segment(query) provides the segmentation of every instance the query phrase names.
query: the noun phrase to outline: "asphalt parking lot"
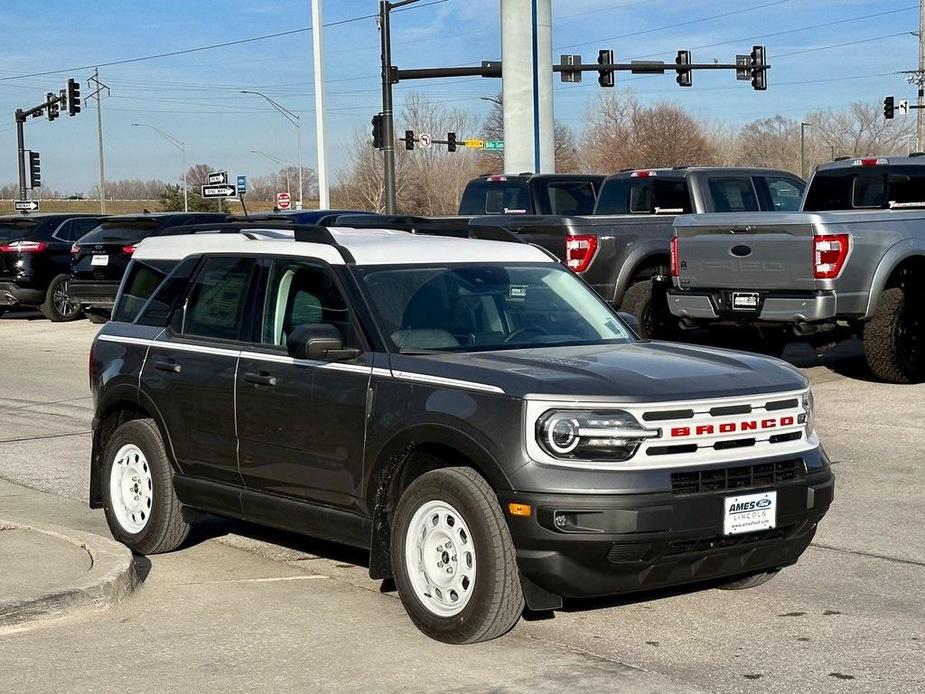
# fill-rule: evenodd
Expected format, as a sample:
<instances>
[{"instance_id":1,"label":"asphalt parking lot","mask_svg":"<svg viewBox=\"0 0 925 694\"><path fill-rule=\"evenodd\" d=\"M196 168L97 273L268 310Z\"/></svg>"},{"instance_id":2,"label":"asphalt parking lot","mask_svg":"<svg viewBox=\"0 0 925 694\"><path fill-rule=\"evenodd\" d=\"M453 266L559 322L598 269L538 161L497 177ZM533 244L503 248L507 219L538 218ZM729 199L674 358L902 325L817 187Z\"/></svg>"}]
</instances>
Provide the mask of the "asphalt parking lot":
<instances>
[{"instance_id":1,"label":"asphalt parking lot","mask_svg":"<svg viewBox=\"0 0 925 694\"><path fill-rule=\"evenodd\" d=\"M918 513L925 502L925 386L901 387L868 381L858 346L848 343L821 358L805 347L791 347L785 356L806 371L815 385L818 427L837 474L835 503L802 561L759 589L731 592L710 589L568 604L552 618L524 620L507 637L479 646L451 647L428 640L412 626L396 598L366 576L362 552L230 522L208 521L188 548L143 562L144 587L125 603L110 610L0 633L0 663L17 663L3 678L9 691L112 690L156 685L163 690L241 691L291 689L390 691L558 691L564 689L595 691L840 692L921 692L925 687L925 529ZM87 351L97 327L86 322L53 325L35 314L13 313L0 318L0 478L46 493L42 514L105 532L101 512L85 512L92 407L87 388Z\"/></svg>"}]
</instances>

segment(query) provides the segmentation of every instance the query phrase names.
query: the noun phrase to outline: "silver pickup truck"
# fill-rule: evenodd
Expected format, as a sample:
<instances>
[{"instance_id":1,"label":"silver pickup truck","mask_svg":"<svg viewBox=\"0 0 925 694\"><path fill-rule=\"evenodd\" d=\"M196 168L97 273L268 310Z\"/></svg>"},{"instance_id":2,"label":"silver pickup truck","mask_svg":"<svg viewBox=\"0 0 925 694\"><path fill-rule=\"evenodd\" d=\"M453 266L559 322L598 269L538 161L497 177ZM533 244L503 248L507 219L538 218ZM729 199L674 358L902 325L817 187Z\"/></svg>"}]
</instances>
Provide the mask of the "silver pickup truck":
<instances>
[{"instance_id":1,"label":"silver pickup truck","mask_svg":"<svg viewBox=\"0 0 925 694\"><path fill-rule=\"evenodd\" d=\"M672 246L673 287L669 292L669 311L686 327L720 323L758 326L771 342L785 334L808 336L817 343L828 343L856 335L862 337L866 359L874 374L886 382L908 383L925 381L925 156L913 155L906 157L877 157L841 160L820 166L809 183L800 212L775 214L706 214L676 218Z\"/></svg>"}]
</instances>

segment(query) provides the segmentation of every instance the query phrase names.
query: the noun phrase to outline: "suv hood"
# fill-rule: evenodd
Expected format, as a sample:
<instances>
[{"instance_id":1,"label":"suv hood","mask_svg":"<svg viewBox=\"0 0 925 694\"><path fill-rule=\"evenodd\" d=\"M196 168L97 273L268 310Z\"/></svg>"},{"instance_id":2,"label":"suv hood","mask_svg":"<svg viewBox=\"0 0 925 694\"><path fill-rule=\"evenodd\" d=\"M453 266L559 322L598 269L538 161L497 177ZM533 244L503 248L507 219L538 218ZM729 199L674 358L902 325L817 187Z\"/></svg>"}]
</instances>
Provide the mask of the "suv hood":
<instances>
[{"instance_id":1,"label":"suv hood","mask_svg":"<svg viewBox=\"0 0 925 694\"><path fill-rule=\"evenodd\" d=\"M573 347L542 347L516 350L432 355L392 355L392 370L495 386L511 397L538 395L562 397L604 397L626 402L643 402L741 396L752 394L798 390L808 386L807 379L795 368L780 360L743 352L664 342L641 342L621 345L600 345Z\"/></svg>"}]
</instances>

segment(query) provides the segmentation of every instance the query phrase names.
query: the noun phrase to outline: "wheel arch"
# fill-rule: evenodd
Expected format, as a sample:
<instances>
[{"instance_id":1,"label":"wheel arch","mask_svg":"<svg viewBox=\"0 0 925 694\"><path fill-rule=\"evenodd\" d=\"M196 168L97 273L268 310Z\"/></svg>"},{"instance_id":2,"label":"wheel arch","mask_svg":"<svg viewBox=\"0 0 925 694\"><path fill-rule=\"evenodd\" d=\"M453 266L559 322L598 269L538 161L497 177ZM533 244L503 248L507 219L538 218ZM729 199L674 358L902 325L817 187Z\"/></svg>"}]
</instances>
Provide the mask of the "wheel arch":
<instances>
[{"instance_id":1,"label":"wheel arch","mask_svg":"<svg viewBox=\"0 0 925 694\"><path fill-rule=\"evenodd\" d=\"M638 251L631 254L619 269L612 300L613 306L620 306L626 292L631 285L639 281L645 281L659 274L664 270L666 273L670 265L670 254L667 248L657 248L649 247Z\"/></svg>"},{"instance_id":2,"label":"wheel arch","mask_svg":"<svg viewBox=\"0 0 925 694\"><path fill-rule=\"evenodd\" d=\"M880 261L874 273L864 319L869 319L875 314L883 292L897 283L905 270L916 270L925 282L925 239L908 239L894 245L887 252Z\"/></svg>"},{"instance_id":3,"label":"wheel arch","mask_svg":"<svg viewBox=\"0 0 925 694\"><path fill-rule=\"evenodd\" d=\"M397 434L382 448L372 464L366 491L366 504L372 511L372 528L370 542L370 577L375 579L390 578L392 574L390 546L391 540L391 520L396 505L403 491L414 479L427 472L445 467L470 467L482 476L493 489L511 489L510 481L496 460L484 446L460 430L441 424L422 424L408 428Z\"/></svg>"}]
</instances>

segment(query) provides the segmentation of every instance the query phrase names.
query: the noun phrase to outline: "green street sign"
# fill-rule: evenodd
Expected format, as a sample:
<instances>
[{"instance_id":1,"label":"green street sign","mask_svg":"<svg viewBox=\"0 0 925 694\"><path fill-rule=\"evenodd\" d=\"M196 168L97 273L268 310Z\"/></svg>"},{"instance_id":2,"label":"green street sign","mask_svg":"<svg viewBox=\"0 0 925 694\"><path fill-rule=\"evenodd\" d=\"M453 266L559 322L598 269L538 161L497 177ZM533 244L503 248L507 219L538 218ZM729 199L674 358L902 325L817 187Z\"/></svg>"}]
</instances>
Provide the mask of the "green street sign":
<instances>
[{"instance_id":1,"label":"green street sign","mask_svg":"<svg viewBox=\"0 0 925 694\"><path fill-rule=\"evenodd\" d=\"M487 150L496 150L496 151L504 149L504 142L501 140L486 140L484 143L484 149Z\"/></svg>"}]
</instances>

